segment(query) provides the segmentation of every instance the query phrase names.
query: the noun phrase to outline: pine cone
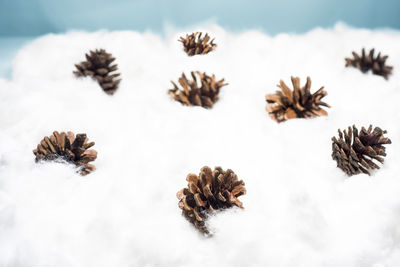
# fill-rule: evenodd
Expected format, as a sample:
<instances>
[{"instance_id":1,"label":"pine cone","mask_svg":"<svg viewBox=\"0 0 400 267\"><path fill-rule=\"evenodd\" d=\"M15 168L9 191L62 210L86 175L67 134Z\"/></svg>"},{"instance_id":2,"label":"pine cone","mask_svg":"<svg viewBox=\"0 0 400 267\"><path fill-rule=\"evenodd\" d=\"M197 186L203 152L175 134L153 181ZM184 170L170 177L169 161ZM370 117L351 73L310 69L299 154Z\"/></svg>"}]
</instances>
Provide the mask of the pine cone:
<instances>
[{"instance_id":1,"label":"pine cone","mask_svg":"<svg viewBox=\"0 0 400 267\"><path fill-rule=\"evenodd\" d=\"M97 81L106 93L111 95L115 93L121 80L115 78L121 75L118 73L110 74L118 69L117 64L111 66L111 64L115 59L111 54L106 52L104 49L99 49L101 50L90 51L90 54L85 55L87 60L75 65L78 70L73 73L78 77L85 76L90 76Z\"/></svg>"},{"instance_id":2,"label":"pine cone","mask_svg":"<svg viewBox=\"0 0 400 267\"><path fill-rule=\"evenodd\" d=\"M189 81L186 77L184 73L182 73L182 77L178 80L183 89L179 89L177 85L172 81L174 88L169 90L168 93L172 95L175 100L180 102L185 105L191 106L192 105L197 106L201 106L205 108L211 108L218 99L218 95L221 87L225 86L224 79L217 81L215 79L215 75L209 76L205 73L197 71L191 73L193 80ZM200 81L201 87L198 86L197 79ZM195 77L197 73L198 78Z\"/></svg>"},{"instance_id":3,"label":"pine cone","mask_svg":"<svg viewBox=\"0 0 400 267\"><path fill-rule=\"evenodd\" d=\"M351 66L360 69L364 73L372 69L373 74L382 76L386 79L388 79L388 75L390 75L392 71L393 67L391 66L385 66L385 62L388 56L381 57L380 51L375 59L374 54L374 49L370 50L368 56L366 56L364 47L360 56L353 51L352 53L354 58L353 59L349 58L345 58L346 64L345 66L347 67Z\"/></svg>"},{"instance_id":4,"label":"pine cone","mask_svg":"<svg viewBox=\"0 0 400 267\"><path fill-rule=\"evenodd\" d=\"M179 41L183 43L184 49L188 56L190 56L202 54L206 54L210 52L215 49L217 45L213 43L214 39L212 39L209 43L210 38L206 32L205 38L201 38L202 33L197 32L189 35L187 33L185 38L181 36Z\"/></svg>"},{"instance_id":5,"label":"pine cone","mask_svg":"<svg viewBox=\"0 0 400 267\"><path fill-rule=\"evenodd\" d=\"M280 85L276 85L282 89L274 94L270 94L266 95L267 104L266 109L268 111L271 118L278 122L282 122L294 118L307 118L319 116L326 116L327 112L319 106L331 107L320 100L328 93L325 91L323 86L313 94L310 93L311 83L310 77L307 77L307 81L304 87L300 88L300 79L297 77L291 77L292 83L295 91L290 90L286 84L281 79Z\"/></svg>"},{"instance_id":6,"label":"pine cone","mask_svg":"<svg viewBox=\"0 0 400 267\"><path fill-rule=\"evenodd\" d=\"M201 169L199 176L193 174L189 174L186 179L188 182L188 187L181 190L177 193L177 197L179 200L179 206L182 210L182 214L202 233L209 234L209 231L206 226L205 222L208 217L208 214L217 210L231 208L229 207L236 206L242 208L242 202L238 201L238 197L245 194L246 192L243 181L238 179L236 174L232 170L228 169L225 171L220 167L216 167L213 172L209 167L206 166Z\"/></svg>"},{"instance_id":7,"label":"pine cone","mask_svg":"<svg viewBox=\"0 0 400 267\"><path fill-rule=\"evenodd\" d=\"M74 164L80 168L81 175L86 175L91 172L95 170L95 166L88 163L97 159L97 151L92 149L87 149L91 147L96 143L92 142L88 143L88 139L85 134L77 134L76 136L71 132L60 132L54 131L50 137L44 137L44 138L33 151L36 157L36 162L43 160L50 160L61 159Z\"/></svg>"},{"instance_id":8,"label":"pine cone","mask_svg":"<svg viewBox=\"0 0 400 267\"><path fill-rule=\"evenodd\" d=\"M337 161L337 166L345 172L349 176L356 174L363 173L370 175L369 169L379 169L379 166L373 162L374 159L382 163L384 162L384 156L386 156L384 144L391 144L391 140L383 136L386 132L377 127L376 126L372 132L372 125L369 126L367 131L363 126L359 134L357 127L353 126L354 127L348 127L348 133L345 129L342 133L339 128L339 140L334 137L332 139L332 158Z\"/></svg>"}]
</instances>

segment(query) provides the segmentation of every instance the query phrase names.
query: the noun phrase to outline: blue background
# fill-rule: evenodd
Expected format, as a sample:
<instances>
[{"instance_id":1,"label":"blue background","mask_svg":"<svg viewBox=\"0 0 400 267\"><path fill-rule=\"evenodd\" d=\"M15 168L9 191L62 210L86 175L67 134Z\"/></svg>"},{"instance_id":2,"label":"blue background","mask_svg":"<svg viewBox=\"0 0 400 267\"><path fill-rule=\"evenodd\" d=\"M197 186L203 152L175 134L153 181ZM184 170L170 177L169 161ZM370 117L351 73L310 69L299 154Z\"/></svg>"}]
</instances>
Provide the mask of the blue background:
<instances>
[{"instance_id":1,"label":"blue background","mask_svg":"<svg viewBox=\"0 0 400 267\"><path fill-rule=\"evenodd\" d=\"M56 33L74 29L81 29L91 31L100 29L150 31L163 33L166 24L181 27L188 26L208 20L219 24L232 31L241 31L247 29L259 29L270 34L275 34L281 32L304 32L318 26L323 27L333 26L337 21L342 21L352 26L368 28L389 28L400 29L400 0L262 0L105 0L0 0L0 63L0 76L10 76L10 62L17 52L19 48L34 37L48 33Z\"/></svg>"}]
</instances>

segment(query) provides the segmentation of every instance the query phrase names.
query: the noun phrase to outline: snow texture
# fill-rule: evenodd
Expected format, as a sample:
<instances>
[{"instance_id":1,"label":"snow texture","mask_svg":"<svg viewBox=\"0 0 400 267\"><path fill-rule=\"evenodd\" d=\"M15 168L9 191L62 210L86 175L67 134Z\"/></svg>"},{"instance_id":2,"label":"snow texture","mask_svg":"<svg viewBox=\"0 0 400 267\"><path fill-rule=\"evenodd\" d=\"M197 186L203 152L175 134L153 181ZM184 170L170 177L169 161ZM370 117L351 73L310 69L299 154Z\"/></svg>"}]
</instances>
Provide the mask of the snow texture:
<instances>
[{"instance_id":1,"label":"snow texture","mask_svg":"<svg viewBox=\"0 0 400 267\"><path fill-rule=\"evenodd\" d=\"M192 266L355 267L400 267L400 110L398 105L400 98L400 32L355 29L339 24L332 29L318 29L299 35L285 33L272 37L258 31L231 33L217 26L172 31L163 38L154 34L128 31L112 32L72 32L65 34L43 36L22 49L14 61L12 81L0 80L0 266L56 267L163 266ZM204 165L231 168L246 183L247 195L241 197L245 210L233 209L210 217L209 224L215 235L211 238L202 237L181 215L175 193L187 185L186 174L198 172ZM369 176L359 175L347 178L331 158L331 138L341 129L353 124L359 127L372 124L388 131L393 144L387 146L387 156L381 169ZM309 75L312 80L312 92L324 85L329 95L323 99L331 105L329 116L306 120L298 119L279 124L270 118L265 110L265 94L274 92L280 79L289 84L291 75L300 77L303 85ZM54 130L86 133L98 152L97 171L82 178L71 165L56 163L35 163L32 151L43 137L51 134ZM222 88L220 99L212 109L183 106L170 98L167 92L184 71L188 75L194 69L226 79L229 85ZM104 48L115 56L123 79L115 96L109 96L90 78L77 79L73 76L74 64L84 60L84 54L94 48ZM353 50L360 52L362 47L373 48L389 56L387 63L394 66L393 74L388 81L371 73L365 74L356 69L344 67L344 58L350 56ZM177 39L183 34L197 30L206 31L217 40L217 50L203 56L187 57Z\"/></svg>"}]
</instances>

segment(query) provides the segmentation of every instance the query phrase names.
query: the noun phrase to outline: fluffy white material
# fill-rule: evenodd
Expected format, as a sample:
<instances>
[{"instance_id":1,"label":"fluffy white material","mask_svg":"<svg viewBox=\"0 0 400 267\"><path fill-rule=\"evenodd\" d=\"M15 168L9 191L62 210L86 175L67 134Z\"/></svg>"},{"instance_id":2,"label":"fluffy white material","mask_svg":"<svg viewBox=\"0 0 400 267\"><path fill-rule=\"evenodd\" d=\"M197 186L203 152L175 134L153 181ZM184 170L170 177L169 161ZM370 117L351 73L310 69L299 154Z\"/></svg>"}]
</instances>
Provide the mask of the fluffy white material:
<instances>
[{"instance_id":1,"label":"fluffy white material","mask_svg":"<svg viewBox=\"0 0 400 267\"><path fill-rule=\"evenodd\" d=\"M187 57L177 39L186 32L172 32L164 39L154 34L128 31L114 32L73 32L65 34L43 36L24 48L15 59L12 81L0 80L0 266L60 267L159 266L199 266L348 267L400 267L400 111L399 107L400 93L400 32L360 30L338 25L333 29L317 29L302 35L282 34L272 37L257 31L233 34L217 26L189 30L203 30L216 38L217 50L204 56ZM241 197L245 210L234 209L212 216L209 223L215 235L211 238L202 237L181 215L175 193L187 185L185 178L188 173L198 173L203 165L231 168L246 183L247 195ZM347 178L331 158L331 137L352 123L360 127L372 124L387 130L393 144L387 146L387 156L381 169L371 176L359 175ZM313 92L324 85L329 95L324 100L332 106L328 117L292 120L279 124L269 118L265 109L265 94L274 92L280 79L289 84L291 75L299 76L303 85L307 76L311 76ZM35 163L32 151L43 137L51 134L54 130L86 133L98 152L95 172L82 178L72 166L56 163ZM169 97L167 91L183 72L187 73L197 69L224 79L230 84L222 89L220 99L211 110L183 106ZM94 80L78 79L73 76L74 64L84 60L84 54L94 48L104 48L115 56L123 79L115 96L106 95ZM374 48L389 56L387 63L395 67L388 82L379 76L344 67L344 58L363 48Z\"/></svg>"}]
</instances>

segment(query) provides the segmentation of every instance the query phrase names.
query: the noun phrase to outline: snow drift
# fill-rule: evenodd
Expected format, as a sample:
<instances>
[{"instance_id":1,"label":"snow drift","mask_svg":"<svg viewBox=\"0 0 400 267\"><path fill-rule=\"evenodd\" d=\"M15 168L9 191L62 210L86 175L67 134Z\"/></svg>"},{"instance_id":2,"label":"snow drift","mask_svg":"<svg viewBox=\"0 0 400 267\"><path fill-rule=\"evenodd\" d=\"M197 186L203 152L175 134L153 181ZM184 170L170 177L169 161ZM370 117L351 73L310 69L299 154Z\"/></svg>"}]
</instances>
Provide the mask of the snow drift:
<instances>
[{"instance_id":1,"label":"snow drift","mask_svg":"<svg viewBox=\"0 0 400 267\"><path fill-rule=\"evenodd\" d=\"M399 177L400 145L400 111L398 104L400 97L400 32L360 30L338 25L333 29L317 29L302 35L282 34L272 37L257 31L233 34L217 26L189 30L203 30L216 38L217 50L203 56L188 57L177 40L184 32L172 32L164 39L155 34L126 31L118 32L72 32L65 34L44 36L25 47L15 58L12 81L0 80L0 266L83 266L249 266L298 267L329 266L396 267L400 265L400 181ZM241 197L245 210L234 209L214 215L209 222L215 234L213 238L203 238L180 214L175 193L185 186L187 173L198 173L203 165L231 168L246 183L247 195ZM331 138L337 131L353 124L359 127L372 124L386 130L393 144L387 146L387 156L381 169L371 176L359 175L347 178L331 158ZM291 75L300 77L303 85L307 76L312 78L312 92L324 85L329 95L323 99L331 105L328 117L292 120L279 124L270 119L265 109L265 94L274 92L280 79L289 84ZM72 166L58 163L35 163L32 151L43 137L51 134L54 130L86 133L98 152L95 172L82 178ZM183 71L188 75L193 69L216 75L217 79L225 78L229 85L222 88L219 100L210 111L199 107L186 107L171 99L167 92ZM86 52L96 48L104 48L115 56L122 79L119 90L112 96L106 95L94 80L77 79L73 76L74 64L83 60ZM363 48L373 48L389 56L387 63L395 68L388 82L379 76L344 67L344 58Z\"/></svg>"}]
</instances>

